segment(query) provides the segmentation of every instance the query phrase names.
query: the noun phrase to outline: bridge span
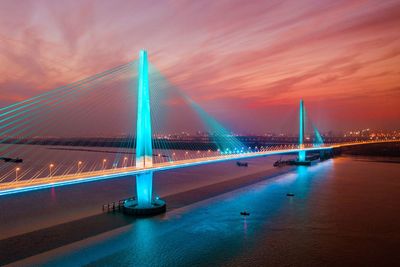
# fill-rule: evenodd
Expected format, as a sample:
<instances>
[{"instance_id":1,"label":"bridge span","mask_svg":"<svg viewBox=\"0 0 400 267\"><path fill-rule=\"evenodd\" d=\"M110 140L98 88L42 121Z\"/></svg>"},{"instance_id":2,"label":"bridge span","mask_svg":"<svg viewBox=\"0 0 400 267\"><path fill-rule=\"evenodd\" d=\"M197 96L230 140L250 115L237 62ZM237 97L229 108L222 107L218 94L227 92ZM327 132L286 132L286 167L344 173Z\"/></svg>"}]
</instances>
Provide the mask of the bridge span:
<instances>
[{"instance_id":1,"label":"bridge span","mask_svg":"<svg viewBox=\"0 0 400 267\"><path fill-rule=\"evenodd\" d=\"M326 145L319 147L310 147L301 149L297 148L283 149L274 149L255 152L223 155L208 157L193 159L165 162L146 167L123 167L96 171L65 175L62 175L29 180L22 180L14 182L0 183L0 196L25 192L55 187L70 185L117 178L121 177L138 175L150 172L166 171L173 169L190 167L200 165L209 164L227 161L239 160L278 155L293 154L297 154L302 151L307 152L315 152L323 150L332 150L337 148L373 144L393 143L400 142L400 140L376 140L370 141L334 144Z\"/></svg>"}]
</instances>

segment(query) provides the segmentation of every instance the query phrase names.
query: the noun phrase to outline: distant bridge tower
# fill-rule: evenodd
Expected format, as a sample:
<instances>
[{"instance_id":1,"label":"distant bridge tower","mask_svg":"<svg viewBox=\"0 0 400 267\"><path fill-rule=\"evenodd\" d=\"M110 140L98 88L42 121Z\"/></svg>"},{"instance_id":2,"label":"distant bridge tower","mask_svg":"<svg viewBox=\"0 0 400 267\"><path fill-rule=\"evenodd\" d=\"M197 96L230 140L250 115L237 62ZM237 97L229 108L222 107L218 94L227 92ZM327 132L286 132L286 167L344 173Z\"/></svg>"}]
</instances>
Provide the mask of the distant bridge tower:
<instances>
[{"instance_id":1,"label":"distant bridge tower","mask_svg":"<svg viewBox=\"0 0 400 267\"><path fill-rule=\"evenodd\" d=\"M302 149L304 148L304 142L305 124L305 120L304 103L302 99L300 100L299 117L299 148ZM303 162L306 160L306 152L304 151L299 151L298 156L298 161Z\"/></svg>"}]
</instances>

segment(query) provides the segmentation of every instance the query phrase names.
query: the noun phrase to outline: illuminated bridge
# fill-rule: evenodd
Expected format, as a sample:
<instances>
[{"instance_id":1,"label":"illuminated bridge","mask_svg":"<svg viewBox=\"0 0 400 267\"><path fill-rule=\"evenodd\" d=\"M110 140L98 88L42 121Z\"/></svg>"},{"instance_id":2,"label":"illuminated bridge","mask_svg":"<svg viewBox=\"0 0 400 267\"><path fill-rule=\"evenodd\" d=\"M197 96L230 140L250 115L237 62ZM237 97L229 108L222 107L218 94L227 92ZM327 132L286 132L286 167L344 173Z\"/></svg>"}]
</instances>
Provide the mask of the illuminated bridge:
<instances>
[{"instance_id":1,"label":"illuminated bridge","mask_svg":"<svg viewBox=\"0 0 400 267\"><path fill-rule=\"evenodd\" d=\"M124 75L132 73L132 66L137 66L137 74L135 83L137 88L131 96L137 98L136 114L135 133L131 135L131 139L123 145L125 149L118 151L114 164L107 167L107 159L103 160L101 166L85 167L84 161L78 160L71 166L65 167L64 171L57 171L58 164L51 162L36 173L26 170L18 164L16 168L3 169L4 174L0 179L0 195L14 194L34 190L114 178L131 175L136 175L136 198L131 206L147 208L152 207L162 200L156 199L152 189L152 181L154 172L231 160L240 160L274 155L297 154L296 164L303 165L308 164L307 153L332 153L333 149L350 146L378 143L396 142L399 140L381 140L361 141L331 144L325 144L315 125L312 125L313 137L313 142L306 142L306 115L303 101L301 99L298 115L298 143L290 145L272 146L248 147L239 141L237 137L223 127L190 98L185 95L180 98L182 102L187 103L205 124L207 129L210 133L209 139L215 142L214 148L197 149L184 152L179 156L173 151L167 156L154 152L155 148L176 151L158 139L154 137L153 127L169 121L167 117L160 121L151 114L160 107L151 105L149 64L146 51L141 51L138 62L126 64L66 86L61 87L46 93L0 109L0 157L12 159L12 155L25 155L21 150L19 154L15 153L21 146L38 143L38 135L34 130L45 129L51 133L54 129L63 125L62 132L72 128L87 127L92 128L103 122L97 118L95 124L89 126L80 120L82 116L89 116L94 113L91 109L89 104L82 105L82 100L77 94L87 94L93 88L105 82L110 83L104 87L107 92L114 90L109 81L113 81L113 86L118 86L116 75ZM83 115L75 116L71 115L78 109L84 110ZM69 112L59 113L59 107L63 105ZM165 81L163 77L156 77L158 83ZM95 100L98 94L87 98ZM106 103L112 96L106 94ZM174 101L169 102L173 106L177 101L175 96ZM104 109L107 109L107 104L103 104ZM130 160L126 155L133 155ZM54 136L48 133L48 138ZM156 160L162 157L166 160ZM136 153L127 153L131 150ZM156 95L160 93L151 91ZM71 119L71 124L66 122Z\"/></svg>"}]
</instances>

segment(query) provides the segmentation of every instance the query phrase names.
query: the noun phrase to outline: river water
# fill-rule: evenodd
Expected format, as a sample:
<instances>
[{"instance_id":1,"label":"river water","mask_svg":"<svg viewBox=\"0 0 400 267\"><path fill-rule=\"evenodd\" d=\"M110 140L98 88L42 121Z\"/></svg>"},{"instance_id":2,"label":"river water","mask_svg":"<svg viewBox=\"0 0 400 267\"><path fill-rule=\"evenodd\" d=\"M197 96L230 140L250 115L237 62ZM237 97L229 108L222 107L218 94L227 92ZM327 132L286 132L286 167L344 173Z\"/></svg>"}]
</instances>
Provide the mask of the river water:
<instances>
[{"instance_id":1,"label":"river water","mask_svg":"<svg viewBox=\"0 0 400 267\"><path fill-rule=\"evenodd\" d=\"M284 174L169 211L164 215L151 218L135 220L132 224L20 261L16 265L73 266L87 265L92 266L385 266L399 262L400 232L400 206L397 195L400 190L400 164L376 161L372 158L339 157L308 167L298 167ZM44 221L49 225L94 212L100 201L131 194L134 183L133 179L123 178L114 180L32 192L19 197L11 196L2 199L0 204L17 206L27 213L25 224L31 230L42 227ZM155 178L155 188L163 195L179 192L220 181L272 168L273 158L251 160L248 168L235 167L233 162L185 169L161 174ZM21 213L9 211L14 220L6 216L2 218L3 234L24 232L24 228L17 223L13 227L11 221L18 222ZM37 207L32 203L32 214L26 209L20 208L33 199L43 207L41 220L37 219ZM245 209L250 215L244 219L239 213ZM294 198L286 196L288 192L295 194ZM53 214L48 211L58 207ZM78 202L86 203L79 208Z\"/></svg>"}]
</instances>

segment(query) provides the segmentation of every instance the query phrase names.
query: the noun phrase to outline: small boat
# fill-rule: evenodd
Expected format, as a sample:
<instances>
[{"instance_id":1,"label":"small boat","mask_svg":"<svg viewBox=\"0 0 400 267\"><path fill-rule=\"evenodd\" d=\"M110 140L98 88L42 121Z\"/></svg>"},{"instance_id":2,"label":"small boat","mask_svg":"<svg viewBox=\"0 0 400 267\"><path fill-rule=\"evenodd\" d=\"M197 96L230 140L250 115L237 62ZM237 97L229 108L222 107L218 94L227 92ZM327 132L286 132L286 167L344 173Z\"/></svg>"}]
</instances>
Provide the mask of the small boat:
<instances>
[{"instance_id":1,"label":"small boat","mask_svg":"<svg viewBox=\"0 0 400 267\"><path fill-rule=\"evenodd\" d=\"M250 213L246 211L242 211L241 213L240 211L240 215L245 216L249 216L250 214Z\"/></svg>"},{"instance_id":2,"label":"small boat","mask_svg":"<svg viewBox=\"0 0 400 267\"><path fill-rule=\"evenodd\" d=\"M0 160L3 160L5 162L18 163L22 163L23 161L23 159L17 158L16 158L0 157Z\"/></svg>"},{"instance_id":3,"label":"small boat","mask_svg":"<svg viewBox=\"0 0 400 267\"><path fill-rule=\"evenodd\" d=\"M276 167L280 167L292 165L295 165L295 160L290 160L292 159L286 160L279 159L280 160L276 160L278 161L274 162L273 166Z\"/></svg>"},{"instance_id":4,"label":"small boat","mask_svg":"<svg viewBox=\"0 0 400 267\"><path fill-rule=\"evenodd\" d=\"M286 195L290 197L292 197L296 195L293 193L287 193Z\"/></svg>"},{"instance_id":5,"label":"small boat","mask_svg":"<svg viewBox=\"0 0 400 267\"><path fill-rule=\"evenodd\" d=\"M248 163L246 162L238 162L240 161L236 162L237 166L242 167L248 167Z\"/></svg>"}]
</instances>

